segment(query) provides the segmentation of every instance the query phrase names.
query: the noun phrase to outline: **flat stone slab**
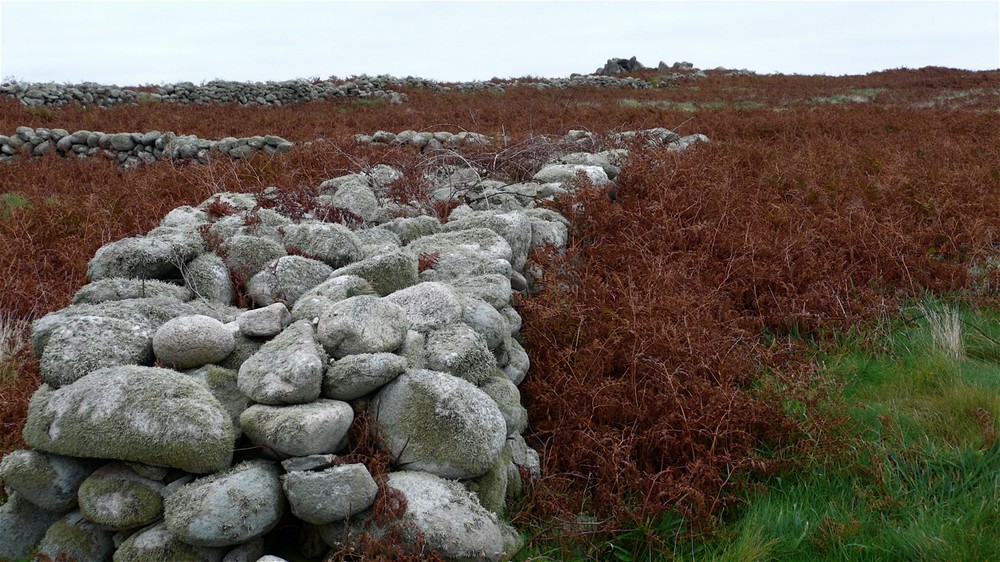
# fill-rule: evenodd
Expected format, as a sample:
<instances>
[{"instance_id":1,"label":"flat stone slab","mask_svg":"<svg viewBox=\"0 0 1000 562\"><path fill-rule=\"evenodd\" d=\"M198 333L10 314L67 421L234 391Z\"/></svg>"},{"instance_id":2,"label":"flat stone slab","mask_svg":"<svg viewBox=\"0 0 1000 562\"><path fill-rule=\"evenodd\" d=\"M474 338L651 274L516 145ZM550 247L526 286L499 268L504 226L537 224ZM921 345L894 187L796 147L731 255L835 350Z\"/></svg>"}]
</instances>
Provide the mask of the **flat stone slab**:
<instances>
[{"instance_id":1,"label":"flat stone slab","mask_svg":"<svg viewBox=\"0 0 1000 562\"><path fill-rule=\"evenodd\" d=\"M287 406L270 406L259 404L248 407L240 416L240 424L245 435L256 445L260 445L282 457L302 457L312 455L335 453L346 435L354 418L353 408L345 402L334 400L320 399L310 403Z\"/></svg>"},{"instance_id":2,"label":"flat stone slab","mask_svg":"<svg viewBox=\"0 0 1000 562\"><path fill-rule=\"evenodd\" d=\"M302 471L289 473L282 477L283 488L289 501L292 512L301 519L312 524L326 524L342 520L366 510L373 504L379 488L364 464L348 464L329 468L320 472Z\"/></svg>"}]
</instances>

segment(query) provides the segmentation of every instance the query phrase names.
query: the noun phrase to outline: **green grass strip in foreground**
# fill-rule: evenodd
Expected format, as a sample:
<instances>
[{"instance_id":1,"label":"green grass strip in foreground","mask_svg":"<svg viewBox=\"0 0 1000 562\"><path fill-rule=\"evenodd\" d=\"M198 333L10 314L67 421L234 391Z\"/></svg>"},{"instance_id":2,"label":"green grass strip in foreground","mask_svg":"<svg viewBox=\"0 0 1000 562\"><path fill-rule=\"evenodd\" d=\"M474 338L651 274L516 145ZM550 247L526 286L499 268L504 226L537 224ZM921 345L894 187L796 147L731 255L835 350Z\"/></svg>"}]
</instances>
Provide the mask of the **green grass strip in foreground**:
<instances>
[{"instance_id":1,"label":"green grass strip in foreground","mask_svg":"<svg viewBox=\"0 0 1000 562\"><path fill-rule=\"evenodd\" d=\"M682 537L683 523L672 516L645 526L675 548L674 552L651 552L639 528L601 542L586 540L557 545L532 544L518 557L523 560L562 560L570 553L572 558L596 560L785 561L949 561L1000 560L1000 448L995 431L1000 427L1000 315L994 311L954 309L929 300L906 311L913 320L895 322L841 337L838 343L819 353L820 375L840 382L850 418L844 434L836 437L841 446L834 457L808 459L800 470L769 479L765 493L750 497L745 508L726 522L715 538L703 545Z\"/></svg>"},{"instance_id":2,"label":"green grass strip in foreground","mask_svg":"<svg viewBox=\"0 0 1000 562\"><path fill-rule=\"evenodd\" d=\"M822 374L845 382L844 396L856 431L844 439L841 459L813 459L802 473L768 482L768 493L751 500L741 517L731 524L729 536L698 559L754 561L773 560L1000 560L1000 450L995 433L1000 424L1000 316L992 311L953 310L931 301L908 311L916 319L895 329L846 337L837 348L824 354Z\"/></svg>"}]
</instances>

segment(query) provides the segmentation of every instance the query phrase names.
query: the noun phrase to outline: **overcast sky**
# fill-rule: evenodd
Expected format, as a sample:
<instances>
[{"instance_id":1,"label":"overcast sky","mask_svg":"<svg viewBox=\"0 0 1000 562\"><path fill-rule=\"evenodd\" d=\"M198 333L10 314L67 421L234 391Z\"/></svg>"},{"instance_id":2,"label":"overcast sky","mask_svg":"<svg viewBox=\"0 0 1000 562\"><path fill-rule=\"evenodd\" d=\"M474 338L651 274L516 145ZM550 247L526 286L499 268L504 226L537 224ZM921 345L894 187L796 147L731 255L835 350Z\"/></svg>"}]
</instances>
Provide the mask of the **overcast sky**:
<instances>
[{"instance_id":1,"label":"overcast sky","mask_svg":"<svg viewBox=\"0 0 1000 562\"><path fill-rule=\"evenodd\" d=\"M609 58L637 56L644 65L688 60L700 68L745 68L761 72L840 75L903 67L942 66L978 70L1000 68L1000 1L939 2L712 2L606 2L405 2L161 0L96 1L0 0L0 77L24 81L97 82L129 85L212 80L276 80L368 74L410 75L449 81L528 76L553 77L592 72Z\"/></svg>"}]
</instances>

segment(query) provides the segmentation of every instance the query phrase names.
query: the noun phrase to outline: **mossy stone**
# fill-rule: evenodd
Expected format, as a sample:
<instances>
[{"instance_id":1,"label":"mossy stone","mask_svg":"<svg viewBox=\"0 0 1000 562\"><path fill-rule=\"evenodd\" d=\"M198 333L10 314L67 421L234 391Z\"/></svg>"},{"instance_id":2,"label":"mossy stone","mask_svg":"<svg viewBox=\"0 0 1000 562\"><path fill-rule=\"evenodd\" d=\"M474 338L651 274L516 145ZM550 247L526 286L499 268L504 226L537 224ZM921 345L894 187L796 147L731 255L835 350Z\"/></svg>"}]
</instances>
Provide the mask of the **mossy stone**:
<instances>
[{"instance_id":1,"label":"mossy stone","mask_svg":"<svg viewBox=\"0 0 1000 562\"><path fill-rule=\"evenodd\" d=\"M67 515L50 526L38 547L37 554L46 556L53 561L59 556L70 556L75 562L104 562L112 557L114 546L111 532L102 529L97 525L85 519L81 513L77 511Z\"/></svg>"},{"instance_id":2,"label":"mossy stone","mask_svg":"<svg viewBox=\"0 0 1000 562\"><path fill-rule=\"evenodd\" d=\"M163 501L160 491L163 487L163 483L141 477L123 463L112 463L97 470L81 484L79 491L80 512L89 520L106 529L115 531L136 528L152 523L162 515Z\"/></svg>"},{"instance_id":3,"label":"mossy stone","mask_svg":"<svg viewBox=\"0 0 1000 562\"><path fill-rule=\"evenodd\" d=\"M65 387L55 390L43 385L31 399L24 437L29 445L43 451L72 456L132 461L159 466L167 466L195 473L213 472L229 467L233 452L233 427L229 415L215 397L199 383L180 373L153 367L120 366L101 369Z\"/></svg>"},{"instance_id":4,"label":"mossy stone","mask_svg":"<svg viewBox=\"0 0 1000 562\"><path fill-rule=\"evenodd\" d=\"M114 562L144 562L159 561L182 562L220 562L226 552L226 548L219 548L192 546L183 542L167 528L164 521L135 533L122 543L114 555Z\"/></svg>"},{"instance_id":5,"label":"mossy stone","mask_svg":"<svg viewBox=\"0 0 1000 562\"><path fill-rule=\"evenodd\" d=\"M484 475L468 484L468 489L476 494L482 506L499 517L504 515L506 505L505 502L508 490L508 468L512 458L512 451L509 444L505 444L503 451L497 461Z\"/></svg>"},{"instance_id":6,"label":"mossy stone","mask_svg":"<svg viewBox=\"0 0 1000 562\"><path fill-rule=\"evenodd\" d=\"M402 374L378 393L369 407L369 412L382 429L395 464L409 470L421 470L447 478L476 478L486 473L497 461L505 444L506 426L502 414L493 400L481 390L467 381L448 374L434 371L411 369Z\"/></svg>"},{"instance_id":7,"label":"mossy stone","mask_svg":"<svg viewBox=\"0 0 1000 562\"><path fill-rule=\"evenodd\" d=\"M409 253L400 251L387 253L374 256L358 261L334 271L331 277L346 275L355 275L368 280L379 296L385 296L404 288L417 284L419 280L418 262L417 257Z\"/></svg>"}]
</instances>

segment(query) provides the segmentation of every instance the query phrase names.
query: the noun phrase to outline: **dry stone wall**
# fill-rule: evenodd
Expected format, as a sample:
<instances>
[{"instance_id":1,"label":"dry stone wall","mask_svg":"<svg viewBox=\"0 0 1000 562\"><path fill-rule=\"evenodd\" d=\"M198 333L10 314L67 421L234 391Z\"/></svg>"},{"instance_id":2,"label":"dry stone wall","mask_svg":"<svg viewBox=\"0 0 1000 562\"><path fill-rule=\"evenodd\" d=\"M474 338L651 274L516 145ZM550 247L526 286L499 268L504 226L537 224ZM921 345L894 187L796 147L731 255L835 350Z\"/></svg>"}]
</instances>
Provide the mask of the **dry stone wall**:
<instances>
[{"instance_id":1,"label":"dry stone wall","mask_svg":"<svg viewBox=\"0 0 1000 562\"><path fill-rule=\"evenodd\" d=\"M444 92L452 91L469 92L491 91L502 92L505 88L522 86L543 89L562 89L582 87L647 89L654 87L649 81L628 77L574 75L567 78L477 81L451 83L412 77L372 76L364 75L343 80L333 78L326 80L292 80L277 82L242 82L215 80L196 85L190 82L134 88L93 83L71 84L15 82L0 85L0 95L18 100L29 107L46 106L59 107L74 103L104 107L128 105L168 103L191 104L225 104L279 106L312 101L345 98L378 100L393 104L405 103L407 96L396 90L407 88Z\"/></svg>"},{"instance_id":2,"label":"dry stone wall","mask_svg":"<svg viewBox=\"0 0 1000 562\"><path fill-rule=\"evenodd\" d=\"M18 127L12 136L0 135L0 162L10 162L19 157L40 157L50 154L66 157L85 158L95 156L103 156L115 160L125 167L132 167L162 159L205 162L213 155L222 155L237 159L249 158L262 151L270 154L288 152L294 144L276 135L257 136L244 138L229 137L218 140L201 139L196 136L157 131L122 133L107 133L82 130L70 133L66 129Z\"/></svg>"},{"instance_id":3,"label":"dry stone wall","mask_svg":"<svg viewBox=\"0 0 1000 562\"><path fill-rule=\"evenodd\" d=\"M529 180L516 185L480 179L477 170L453 168L426 176L435 197L458 203L446 222L386 199L387 190L403 174L385 165L323 182L311 203L293 203L275 188L256 194L220 192L198 205L175 208L150 233L105 244L87 265L90 282L79 290L70 306L35 321L31 337L44 382L31 399L24 436L31 449L11 452L0 463L0 474L10 499L0 507L0 560L19 560L37 551L35 559L112 560L280 561L282 538L299 546L298 556L321 558L331 548L351 545L365 531L381 536L403 525L402 540L422 539L446 560L504 560L520 548L519 534L502 519L507 501L525 492L540 475L540 458L522 437L529 424L517 386L529 375L530 359L518 340L522 320L511 303L514 293L528 293L544 279L530 252L545 245L559 251L567 246L569 220L537 203L585 184L609 186L628 151L619 150L559 153ZM391 458L392 472L374 475L363 458L344 458L363 421L370 422L377 445ZM378 494L391 490L405 498L405 511L387 520L369 518ZM650 142L668 143L673 134L638 132ZM324 220L331 216L354 216L350 225Z\"/></svg>"}]
</instances>

